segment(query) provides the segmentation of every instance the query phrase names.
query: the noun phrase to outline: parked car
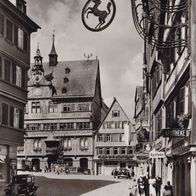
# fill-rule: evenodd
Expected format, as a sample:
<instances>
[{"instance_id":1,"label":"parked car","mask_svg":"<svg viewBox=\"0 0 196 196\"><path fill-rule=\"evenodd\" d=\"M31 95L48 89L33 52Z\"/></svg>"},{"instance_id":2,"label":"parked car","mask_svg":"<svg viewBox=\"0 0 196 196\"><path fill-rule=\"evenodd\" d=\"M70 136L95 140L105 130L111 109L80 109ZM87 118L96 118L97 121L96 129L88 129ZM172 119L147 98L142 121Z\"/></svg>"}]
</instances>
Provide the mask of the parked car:
<instances>
[{"instance_id":1,"label":"parked car","mask_svg":"<svg viewBox=\"0 0 196 196\"><path fill-rule=\"evenodd\" d=\"M5 190L4 188L5 196L35 196L38 188L38 186L35 186L35 177L32 175L24 174L26 175L17 175L13 176L11 182Z\"/></svg>"},{"instance_id":2,"label":"parked car","mask_svg":"<svg viewBox=\"0 0 196 196\"><path fill-rule=\"evenodd\" d=\"M117 174L117 178L128 178L126 179L130 178L130 173L128 169L120 169Z\"/></svg>"}]
</instances>

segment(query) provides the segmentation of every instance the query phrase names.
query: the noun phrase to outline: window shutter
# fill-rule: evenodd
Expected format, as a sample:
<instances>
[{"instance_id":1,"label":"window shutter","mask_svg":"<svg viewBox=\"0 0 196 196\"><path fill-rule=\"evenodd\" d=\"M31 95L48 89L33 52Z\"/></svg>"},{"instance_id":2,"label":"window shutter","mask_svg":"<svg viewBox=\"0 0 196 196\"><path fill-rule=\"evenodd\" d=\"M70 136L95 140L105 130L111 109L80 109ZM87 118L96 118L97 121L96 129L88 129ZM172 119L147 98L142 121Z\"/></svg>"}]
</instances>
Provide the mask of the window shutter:
<instances>
[{"instance_id":1,"label":"window shutter","mask_svg":"<svg viewBox=\"0 0 196 196\"><path fill-rule=\"evenodd\" d=\"M19 109L19 128L22 129L24 128L24 122L23 124L24 120L24 113L22 109Z\"/></svg>"},{"instance_id":2,"label":"window shutter","mask_svg":"<svg viewBox=\"0 0 196 196\"><path fill-rule=\"evenodd\" d=\"M4 35L4 17L1 13L0 15L0 34L3 35Z\"/></svg>"},{"instance_id":3,"label":"window shutter","mask_svg":"<svg viewBox=\"0 0 196 196\"><path fill-rule=\"evenodd\" d=\"M12 80L13 84L16 84L16 64L14 62L12 65Z\"/></svg>"},{"instance_id":4,"label":"window shutter","mask_svg":"<svg viewBox=\"0 0 196 196\"><path fill-rule=\"evenodd\" d=\"M26 76L25 78L26 74L25 70L26 69L22 68L22 86L20 86L24 89L26 89Z\"/></svg>"},{"instance_id":5,"label":"window shutter","mask_svg":"<svg viewBox=\"0 0 196 196\"><path fill-rule=\"evenodd\" d=\"M18 45L18 28L15 24L14 26L14 43L17 47Z\"/></svg>"},{"instance_id":6,"label":"window shutter","mask_svg":"<svg viewBox=\"0 0 196 196\"><path fill-rule=\"evenodd\" d=\"M28 38L27 40L28 36L27 33L24 32L24 37L23 42L24 40L23 47L24 45L24 50L27 51L28 43Z\"/></svg>"},{"instance_id":7,"label":"window shutter","mask_svg":"<svg viewBox=\"0 0 196 196\"><path fill-rule=\"evenodd\" d=\"M10 108L10 126L13 127L14 123L14 107L12 105Z\"/></svg>"}]
</instances>

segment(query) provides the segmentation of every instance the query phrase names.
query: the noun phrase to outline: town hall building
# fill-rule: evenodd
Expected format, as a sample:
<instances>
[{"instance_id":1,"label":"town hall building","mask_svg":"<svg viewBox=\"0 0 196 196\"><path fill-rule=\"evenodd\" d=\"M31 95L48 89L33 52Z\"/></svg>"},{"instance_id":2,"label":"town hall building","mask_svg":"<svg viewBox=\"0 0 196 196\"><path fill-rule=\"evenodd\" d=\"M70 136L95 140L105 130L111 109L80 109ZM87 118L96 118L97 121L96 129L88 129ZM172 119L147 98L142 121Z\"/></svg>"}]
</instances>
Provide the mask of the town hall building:
<instances>
[{"instance_id":1,"label":"town hall building","mask_svg":"<svg viewBox=\"0 0 196 196\"><path fill-rule=\"evenodd\" d=\"M54 39L54 34L53 36L52 48L49 57L49 62L43 63L41 53L39 48L37 49L34 63L29 71L28 92L28 104L26 105L25 122L26 133L24 147L18 148L18 168L22 170L24 166L28 166L35 170L44 169L46 166L50 168L54 164L58 162L63 163L71 167L85 169L92 171L93 167L94 143L94 133L101 121L101 113L102 103L100 77L99 62L97 59L93 60L64 61L60 62L55 48Z\"/></svg>"}]
</instances>

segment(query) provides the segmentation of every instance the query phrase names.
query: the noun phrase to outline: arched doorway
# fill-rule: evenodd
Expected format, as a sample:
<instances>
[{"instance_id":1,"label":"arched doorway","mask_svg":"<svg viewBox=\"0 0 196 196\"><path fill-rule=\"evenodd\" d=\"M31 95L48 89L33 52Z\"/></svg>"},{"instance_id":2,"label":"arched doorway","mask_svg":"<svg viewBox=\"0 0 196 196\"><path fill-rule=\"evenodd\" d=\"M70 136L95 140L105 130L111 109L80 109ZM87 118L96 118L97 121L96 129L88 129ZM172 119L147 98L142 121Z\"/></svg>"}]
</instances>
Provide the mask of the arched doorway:
<instances>
[{"instance_id":1,"label":"arched doorway","mask_svg":"<svg viewBox=\"0 0 196 196\"><path fill-rule=\"evenodd\" d=\"M31 161L32 165L32 170L37 172L40 171L40 160L38 159L32 159L32 163Z\"/></svg>"},{"instance_id":2,"label":"arched doorway","mask_svg":"<svg viewBox=\"0 0 196 196\"><path fill-rule=\"evenodd\" d=\"M88 159L86 158L81 158L80 161L80 167L86 169L88 169Z\"/></svg>"},{"instance_id":3,"label":"arched doorway","mask_svg":"<svg viewBox=\"0 0 196 196\"><path fill-rule=\"evenodd\" d=\"M48 159L47 161L48 165L49 168L50 170L52 165L57 163L58 156L56 155L50 155L49 154Z\"/></svg>"}]
</instances>

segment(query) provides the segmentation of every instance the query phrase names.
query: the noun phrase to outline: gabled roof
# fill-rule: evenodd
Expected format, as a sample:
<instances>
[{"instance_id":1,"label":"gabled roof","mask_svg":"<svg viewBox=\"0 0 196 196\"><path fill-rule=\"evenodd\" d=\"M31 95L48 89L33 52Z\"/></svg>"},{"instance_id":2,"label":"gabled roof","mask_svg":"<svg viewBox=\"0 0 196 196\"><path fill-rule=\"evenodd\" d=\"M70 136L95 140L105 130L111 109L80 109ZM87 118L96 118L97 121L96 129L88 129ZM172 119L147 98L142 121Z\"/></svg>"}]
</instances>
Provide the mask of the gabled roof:
<instances>
[{"instance_id":1,"label":"gabled roof","mask_svg":"<svg viewBox=\"0 0 196 196\"><path fill-rule=\"evenodd\" d=\"M104 122L112 111L112 109L113 109L115 104L117 104L119 108L120 108L123 113L125 118L126 118L126 120L130 122L130 121L127 115L124 111L123 109L115 97L114 98L114 99L105 117L101 123L100 124L97 130L99 130L103 124Z\"/></svg>"},{"instance_id":2,"label":"gabled roof","mask_svg":"<svg viewBox=\"0 0 196 196\"><path fill-rule=\"evenodd\" d=\"M95 93L97 77L99 74L99 62L96 58L96 60L88 60L68 61L64 61L58 62L56 66L49 66L49 63L43 63L44 75L48 75L52 74L53 78L52 80L52 84L56 90L57 94L56 93L53 97L64 97L68 98L75 97L94 97ZM67 92L63 94L62 91L63 88L65 88ZM31 77L31 71L29 71L29 77Z\"/></svg>"}]
</instances>

